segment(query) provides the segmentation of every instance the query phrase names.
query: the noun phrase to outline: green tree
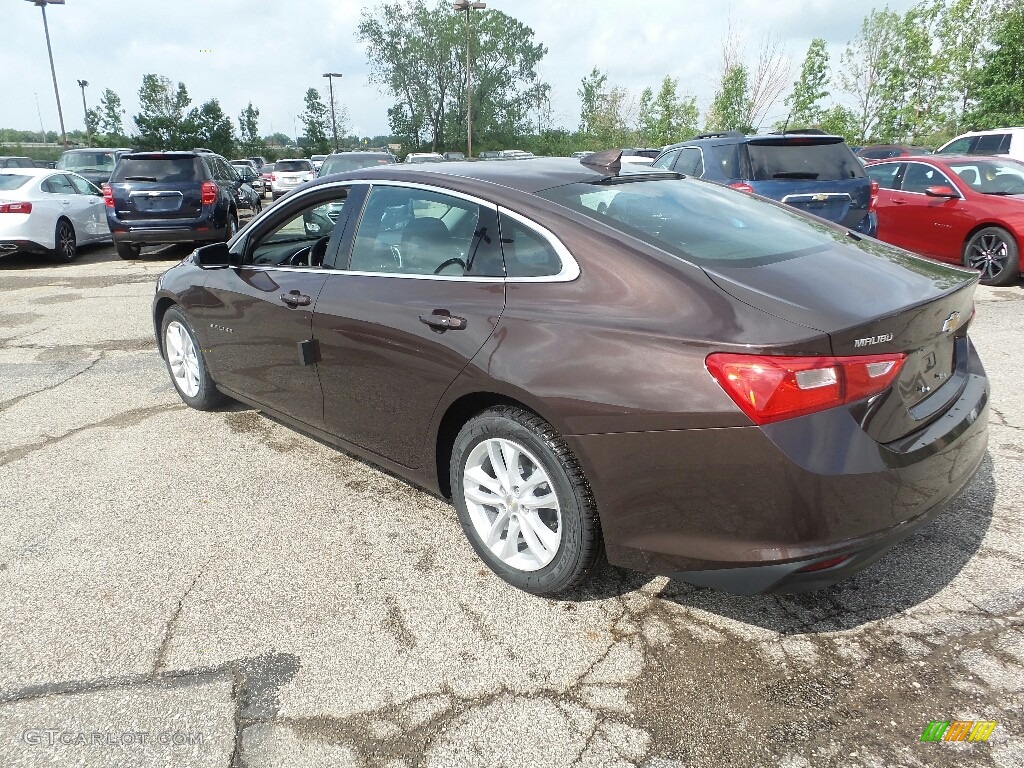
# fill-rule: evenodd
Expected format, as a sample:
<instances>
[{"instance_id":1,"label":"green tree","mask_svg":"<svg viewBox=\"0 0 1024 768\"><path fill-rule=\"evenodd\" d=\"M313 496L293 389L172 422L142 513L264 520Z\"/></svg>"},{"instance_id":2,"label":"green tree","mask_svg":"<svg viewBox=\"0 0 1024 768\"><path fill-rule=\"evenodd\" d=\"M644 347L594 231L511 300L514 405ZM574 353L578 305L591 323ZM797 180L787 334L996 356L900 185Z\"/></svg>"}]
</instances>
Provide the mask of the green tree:
<instances>
[{"instance_id":1,"label":"green tree","mask_svg":"<svg viewBox=\"0 0 1024 768\"><path fill-rule=\"evenodd\" d=\"M328 137L330 129L330 120L327 107L323 102L317 89L309 88L305 95L305 110L300 118L304 127L305 139L303 145L314 153L330 153L330 141Z\"/></svg>"},{"instance_id":2,"label":"green tree","mask_svg":"<svg viewBox=\"0 0 1024 768\"><path fill-rule=\"evenodd\" d=\"M707 114L707 129L716 131L737 130L747 134L756 131L752 125L752 116L753 104L749 94L749 76L746 66L739 64L735 64L728 68L723 75L721 83Z\"/></svg>"},{"instance_id":3,"label":"green tree","mask_svg":"<svg viewBox=\"0 0 1024 768\"><path fill-rule=\"evenodd\" d=\"M1001 13L997 18L995 31L992 39L993 47L984 53L981 66L970 82L970 96L976 103L966 119L973 127L983 128L1024 124L1024 9L1018 6Z\"/></svg>"},{"instance_id":4,"label":"green tree","mask_svg":"<svg viewBox=\"0 0 1024 768\"><path fill-rule=\"evenodd\" d=\"M262 154L266 147L259 134L259 121L260 111L250 101L238 116L239 134L239 147L244 154L251 155Z\"/></svg>"},{"instance_id":5,"label":"green tree","mask_svg":"<svg viewBox=\"0 0 1024 768\"><path fill-rule=\"evenodd\" d=\"M184 148L182 144L182 125L185 115L185 110L191 102L185 84L178 82L176 90L168 78L152 74L145 74L139 93L140 111L134 118L138 131L135 143L139 149L155 150L162 149L179 149Z\"/></svg>"},{"instance_id":6,"label":"green tree","mask_svg":"<svg viewBox=\"0 0 1024 768\"><path fill-rule=\"evenodd\" d=\"M699 114L694 97L690 96L683 98L677 94L678 79L667 76L663 80L656 96L649 86L642 91L640 99L638 121L638 133L641 142L649 146L661 146L688 138L697 132Z\"/></svg>"},{"instance_id":7,"label":"green tree","mask_svg":"<svg viewBox=\"0 0 1024 768\"><path fill-rule=\"evenodd\" d=\"M450 3L440 0L397 0L363 12L358 28L358 37L366 46L373 80L392 93L397 103L390 111L393 133L414 138L418 143L429 136L432 149L446 149L448 140L460 147L467 117L465 50L466 43L465 16L451 13ZM536 66L548 49L534 41L533 30L507 14L490 9L471 13L470 44L473 52L472 89L473 134L484 140L493 135L509 136L528 130L532 85L537 81Z\"/></svg>"},{"instance_id":8,"label":"green tree","mask_svg":"<svg viewBox=\"0 0 1024 768\"><path fill-rule=\"evenodd\" d=\"M824 111L820 102L829 96L829 57L824 38L815 38L810 45L801 68L798 79L794 82L793 90L784 102L789 108L788 124L792 126L813 126L819 122Z\"/></svg>"},{"instance_id":9,"label":"green tree","mask_svg":"<svg viewBox=\"0 0 1024 768\"><path fill-rule=\"evenodd\" d=\"M596 130L597 115L608 78L595 66L589 74L582 79L578 94L581 100L581 110L579 130L586 135L593 135Z\"/></svg>"},{"instance_id":10,"label":"green tree","mask_svg":"<svg viewBox=\"0 0 1024 768\"><path fill-rule=\"evenodd\" d=\"M118 145L127 143L128 139L124 132L122 116L125 112L122 106L119 96L108 87L102 92L99 105L87 111L87 131L93 138L95 145Z\"/></svg>"},{"instance_id":11,"label":"green tree","mask_svg":"<svg viewBox=\"0 0 1024 768\"><path fill-rule=\"evenodd\" d=\"M189 149L199 146L210 149L219 154L230 157L234 151L234 132L232 122L223 111L217 99L211 99L197 108L191 109L184 119L179 135L179 144L181 149Z\"/></svg>"}]
</instances>

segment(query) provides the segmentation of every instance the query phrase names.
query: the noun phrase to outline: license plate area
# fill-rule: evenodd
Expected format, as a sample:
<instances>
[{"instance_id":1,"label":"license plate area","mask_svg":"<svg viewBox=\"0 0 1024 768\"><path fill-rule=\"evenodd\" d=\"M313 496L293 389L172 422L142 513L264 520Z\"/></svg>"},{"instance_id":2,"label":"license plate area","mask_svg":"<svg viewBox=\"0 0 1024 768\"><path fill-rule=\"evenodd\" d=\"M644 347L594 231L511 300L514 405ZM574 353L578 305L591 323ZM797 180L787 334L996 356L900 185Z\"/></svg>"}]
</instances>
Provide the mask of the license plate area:
<instances>
[{"instance_id":1,"label":"license plate area","mask_svg":"<svg viewBox=\"0 0 1024 768\"><path fill-rule=\"evenodd\" d=\"M162 193L137 193L132 195L132 201L136 210L143 213L173 212L181 208L183 197L180 192L166 192Z\"/></svg>"},{"instance_id":2,"label":"license plate area","mask_svg":"<svg viewBox=\"0 0 1024 768\"><path fill-rule=\"evenodd\" d=\"M905 362L897 386L900 395L906 405L911 407L924 400L949 380L955 372L956 362L956 339L949 334L937 338L921 349L912 353Z\"/></svg>"}]
</instances>

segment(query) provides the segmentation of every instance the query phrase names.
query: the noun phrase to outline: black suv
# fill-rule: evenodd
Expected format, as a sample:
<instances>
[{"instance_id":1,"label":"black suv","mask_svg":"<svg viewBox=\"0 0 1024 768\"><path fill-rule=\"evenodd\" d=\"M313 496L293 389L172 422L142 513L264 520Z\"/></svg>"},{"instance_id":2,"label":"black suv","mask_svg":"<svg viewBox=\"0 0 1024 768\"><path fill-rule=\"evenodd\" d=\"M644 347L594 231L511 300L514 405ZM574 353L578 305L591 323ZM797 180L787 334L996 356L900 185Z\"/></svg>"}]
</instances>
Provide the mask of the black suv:
<instances>
[{"instance_id":1,"label":"black suv","mask_svg":"<svg viewBox=\"0 0 1024 768\"><path fill-rule=\"evenodd\" d=\"M653 162L653 167L671 169L689 176L703 178L767 197L840 224L850 230L874 237L877 231L877 217L874 211L877 198L877 184L868 177L863 166L841 137L807 131L748 136L735 131L699 135L690 140L666 147Z\"/></svg>"},{"instance_id":2,"label":"black suv","mask_svg":"<svg viewBox=\"0 0 1024 768\"><path fill-rule=\"evenodd\" d=\"M118 159L123 155L135 151L130 148L117 148L92 147L72 149L63 152L55 164L57 169L73 171L97 186L107 183Z\"/></svg>"},{"instance_id":3,"label":"black suv","mask_svg":"<svg viewBox=\"0 0 1024 768\"><path fill-rule=\"evenodd\" d=\"M240 177L224 158L212 152L140 152L123 155L119 160L104 191L107 219L118 255L125 259L137 258L143 244L219 242L229 240L238 229L237 195L242 184Z\"/></svg>"}]
</instances>

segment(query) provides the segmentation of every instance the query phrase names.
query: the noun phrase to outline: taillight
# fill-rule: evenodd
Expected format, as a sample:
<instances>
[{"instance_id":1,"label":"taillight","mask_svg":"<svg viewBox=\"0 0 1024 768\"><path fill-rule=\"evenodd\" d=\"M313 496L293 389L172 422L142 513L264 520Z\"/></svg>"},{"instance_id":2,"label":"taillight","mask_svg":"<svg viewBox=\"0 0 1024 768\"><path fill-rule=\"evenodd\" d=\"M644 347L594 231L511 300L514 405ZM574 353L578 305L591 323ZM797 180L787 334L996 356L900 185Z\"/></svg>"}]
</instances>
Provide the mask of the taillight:
<instances>
[{"instance_id":1,"label":"taillight","mask_svg":"<svg viewBox=\"0 0 1024 768\"><path fill-rule=\"evenodd\" d=\"M102 192L105 206L109 208L114 208L114 203L112 188L108 185L104 185L102 188Z\"/></svg>"},{"instance_id":2,"label":"taillight","mask_svg":"<svg viewBox=\"0 0 1024 768\"><path fill-rule=\"evenodd\" d=\"M851 555L841 555L812 563L799 569L797 572L802 573L813 572L832 568L850 559Z\"/></svg>"},{"instance_id":3,"label":"taillight","mask_svg":"<svg viewBox=\"0 0 1024 768\"><path fill-rule=\"evenodd\" d=\"M869 211L873 212L876 211L879 192L879 184L876 179L871 179L870 184L870 198Z\"/></svg>"},{"instance_id":4,"label":"taillight","mask_svg":"<svg viewBox=\"0 0 1024 768\"><path fill-rule=\"evenodd\" d=\"M721 353L713 353L706 358L707 369L747 416L759 426L861 400L885 391L898 375L906 356L902 354L892 354L834 357L792 357Z\"/></svg>"},{"instance_id":5,"label":"taillight","mask_svg":"<svg viewBox=\"0 0 1024 768\"><path fill-rule=\"evenodd\" d=\"M6 203L0 204L0 213L30 214L32 210L32 203L28 202L16 202L12 203Z\"/></svg>"},{"instance_id":6,"label":"taillight","mask_svg":"<svg viewBox=\"0 0 1024 768\"><path fill-rule=\"evenodd\" d=\"M217 185L211 181L203 181L201 187L201 205L209 205L214 204L217 198Z\"/></svg>"},{"instance_id":7,"label":"taillight","mask_svg":"<svg viewBox=\"0 0 1024 768\"><path fill-rule=\"evenodd\" d=\"M269 176L269 180L272 182L276 181L276 177L274 174L270 174Z\"/></svg>"},{"instance_id":8,"label":"taillight","mask_svg":"<svg viewBox=\"0 0 1024 768\"><path fill-rule=\"evenodd\" d=\"M746 193L753 194L754 190L752 186L744 182L733 182L728 185L729 187Z\"/></svg>"}]
</instances>

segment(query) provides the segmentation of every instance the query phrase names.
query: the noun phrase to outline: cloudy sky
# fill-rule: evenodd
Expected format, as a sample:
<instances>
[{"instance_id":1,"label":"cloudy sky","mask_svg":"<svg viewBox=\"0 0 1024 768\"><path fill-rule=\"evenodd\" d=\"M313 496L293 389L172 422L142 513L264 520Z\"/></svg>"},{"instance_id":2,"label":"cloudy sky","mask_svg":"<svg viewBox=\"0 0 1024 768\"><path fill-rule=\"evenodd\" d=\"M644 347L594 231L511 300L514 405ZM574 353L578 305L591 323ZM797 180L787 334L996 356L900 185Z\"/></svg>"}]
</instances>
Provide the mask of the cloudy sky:
<instances>
[{"instance_id":1,"label":"cloudy sky","mask_svg":"<svg viewBox=\"0 0 1024 768\"><path fill-rule=\"evenodd\" d=\"M214 97L234 119L250 100L261 110L261 132L293 135L307 87L325 87L324 71L342 72L343 80L335 80L339 101L348 108L350 130L360 135L388 134L387 109L392 100L369 83L365 51L354 35L361 9L374 6L373 0L66 0L66 5L48 6L47 16L67 130L84 127L79 78L90 82L85 94L91 108L105 87L117 91L127 110L125 125L130 132L143 73L154 73L185 83L195 105ZM720 73L722 42L730 23L745 31L748 64L752 64L764 35L776 35L792 60L793 80L812 37L827 39L834 64L845 44L856 36L863 18L874 3L843 0L790 0L784 3L759 0L643 0L489 0L489 7L500 9L530 26L549 50L540 67L540 76L551 84L554 121L572 129L579 123L578 83L595 65L636 97L645 85L656 88L666 74L680 79L680 90L695 95L702 112L711 101ZM40 10L29 0L1 0L5 43L0 48L0 128L59 130ZM889 8L902 12L914 4L913 0L887 0ZM781 104L769 113L768 122L780 118Z\"/></svg>"}]
</instances>

